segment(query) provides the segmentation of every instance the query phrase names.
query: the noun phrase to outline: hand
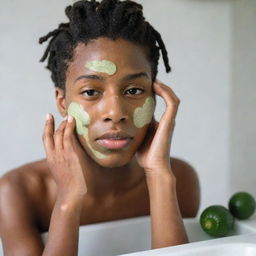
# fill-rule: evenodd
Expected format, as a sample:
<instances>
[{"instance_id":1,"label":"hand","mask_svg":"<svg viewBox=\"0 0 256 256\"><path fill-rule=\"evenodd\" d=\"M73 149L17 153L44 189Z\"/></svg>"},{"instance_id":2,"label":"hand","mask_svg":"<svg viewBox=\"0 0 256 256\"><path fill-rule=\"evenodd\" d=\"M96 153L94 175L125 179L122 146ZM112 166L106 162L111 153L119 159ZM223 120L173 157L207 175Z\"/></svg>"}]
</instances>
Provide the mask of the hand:
<instances>
[{"instance_id":1,"label":"hand","mask_svg":"<svg viewBox=\"0 0 256 256\"><path fill-rule=\"evenodd\" d=\"M86 167L86 159L88 156L85 151L81 147L77 138L74 133L75 121L76 120L72 117L71 123L64 119L60 124L58 129L54 132L54 117L50 114L50 119L46 120L43 136L44 147L47 157L47 162L50 170L56 183L58 188L58 192L65 193L67 194L72 193L78 195L85 195L87 191L87 188L83 171Z\"/></svg>"},{"instance_id":2,"label":"hand","mask_svg":"<svg viewBox=\"0 0 256 256\"><path fill-rule=\"evenodd\" d=\"M146 175L150 175L161 174L161 170L171 170L170 161L170 149L173 132L175 125L175 119L179 104L180 100L175 94L171 88L162 83L158 79L153 84L153 90L155 93L163 98L166 104L166 109L164 113L161 118L160 122L157 122L154 118L150 124L144 141L137 151L136 157L139 164L144 170Z\"/></svg>"}]
</instances>

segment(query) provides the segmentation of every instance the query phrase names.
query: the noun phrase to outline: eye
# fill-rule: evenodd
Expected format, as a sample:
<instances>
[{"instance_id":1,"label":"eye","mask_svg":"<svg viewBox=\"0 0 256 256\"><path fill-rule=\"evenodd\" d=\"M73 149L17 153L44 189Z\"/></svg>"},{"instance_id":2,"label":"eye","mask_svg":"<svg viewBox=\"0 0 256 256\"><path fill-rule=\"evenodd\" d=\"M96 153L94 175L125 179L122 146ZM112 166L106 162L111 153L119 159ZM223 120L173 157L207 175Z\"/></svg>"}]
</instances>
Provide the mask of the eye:
<instances>
[{"instance_id":1,"label":"eye","mask_svg":"<svg viewBox=\"0 0 256 256\"><path fill-rule=\"evenodd\" d=\"M84 93L89 93L85 96L96 96L92 94L95 92L98 92L96 90L90 89L88 90L86 90L81 93L84 95Z\"/></svg>"},{"instance_id":2,"label":"eye","mask_svg":"<svg viewBox=\"0 0 256 256\"><path fill-rule=\"evenodd\" d=\"M144 93L144 90L139 88L131 88L126 91L128 91L132 92L130 94L134 95L138 95L139 94L138 93L134 93L138 90L142 91L141 92L140 94L139 92L140 95L143 91Z\"/></svg>"}]
</instances>

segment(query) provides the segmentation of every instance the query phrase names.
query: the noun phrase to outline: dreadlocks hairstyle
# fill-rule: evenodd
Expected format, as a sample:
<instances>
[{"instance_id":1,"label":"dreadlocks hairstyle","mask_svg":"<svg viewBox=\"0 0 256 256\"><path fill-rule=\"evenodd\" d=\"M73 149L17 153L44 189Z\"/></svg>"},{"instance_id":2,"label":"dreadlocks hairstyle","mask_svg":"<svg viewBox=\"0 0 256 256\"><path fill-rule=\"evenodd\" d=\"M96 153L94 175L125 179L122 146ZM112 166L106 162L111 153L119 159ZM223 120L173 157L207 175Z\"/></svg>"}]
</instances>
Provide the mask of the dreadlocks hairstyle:
<instances>
[{"instance_id":1,"label":"dreadlocks hairstyle","mask_svg":"<svg viewBox=\"0 0 256 256\"><path fill-rule=\"evenodd\" d=\"M93 0L80 0L71 5L66 7L65 12L70 22L59 24L58 28L39 38L39 43L41 44L51 38L51 39L40 61L43 62L48 56L48 65L45 67L51 71L51 77L54 83L55 87L59 87L65 91L65 73L69 64L72 60L74 50L78 43L88 43L92 40L101 37L107 37L113 39L122 38L139 45L145 48L152 68L152 77L154 82L158 71L159 50L161 50L166 72L171 72L168 59L167 51L161 36L145 19L142 12L143 8L141 4L128 0L123 1L117 0L103 0L100 2Z\"/></svg>"}]
</instances>

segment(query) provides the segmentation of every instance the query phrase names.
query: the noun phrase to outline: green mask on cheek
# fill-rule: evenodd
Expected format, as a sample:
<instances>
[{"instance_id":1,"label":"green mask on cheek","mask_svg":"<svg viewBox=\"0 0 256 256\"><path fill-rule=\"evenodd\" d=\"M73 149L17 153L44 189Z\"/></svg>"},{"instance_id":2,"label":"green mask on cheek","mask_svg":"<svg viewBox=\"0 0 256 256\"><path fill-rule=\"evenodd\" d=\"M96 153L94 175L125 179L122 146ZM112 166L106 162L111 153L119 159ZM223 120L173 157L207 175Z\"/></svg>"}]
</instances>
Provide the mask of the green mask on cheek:
<instances>
[{"instance_id":1,"label":"green mask on cheek","mask_svg":"<svg viewBox=\"0 0 256 256\"><path fill-rule=\"evenodd\" d=\"M133 115L133 120L134 124L137 128L141 128L147 124L151 122L154 113L155 107L155 101L153 97L149 96L150 97L147 97L143 106L135 109Z\"/></svg>"},{"instance_id":2,"label":"green mask on cheek","mask_svg":"<svg viewBox=\"0 0 256 256\"><path fill-rule=\"evenodd\" d=\"M85 111L81 105L76 102L72 101L67 110L68 114L74 117L76 121L76 131L79 135L84 136L88 146L92 152L97 158L102 159L106 158L107 156L95 150L92 146L89 139L88 133L88 129L87 127L90 123L90 119L89 114Z\"/></svg>"}]
</instances>

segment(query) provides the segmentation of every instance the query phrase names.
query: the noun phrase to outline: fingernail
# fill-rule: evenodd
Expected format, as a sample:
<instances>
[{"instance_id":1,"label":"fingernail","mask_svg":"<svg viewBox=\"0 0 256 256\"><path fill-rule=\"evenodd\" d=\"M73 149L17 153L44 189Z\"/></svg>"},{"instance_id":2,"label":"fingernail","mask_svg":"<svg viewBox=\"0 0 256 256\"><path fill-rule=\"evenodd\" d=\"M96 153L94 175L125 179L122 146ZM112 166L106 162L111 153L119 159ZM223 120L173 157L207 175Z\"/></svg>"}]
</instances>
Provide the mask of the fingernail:
<instances>
[{"instance_id":1,"label":"fingernail","mask_svg":"<svg viewBox=\"0 0 256 256\"><path fill-rule=\"evenodd\" d=\"M73 120L73 116L68 116L68 122L72 122Z\"/></svg>"},{"instance_id":2,"label":"fingernail","mask_svg":"<svg viewBox=\"0 0 256 256\"><path fill-rule=\"evenodd\" d=\"M48 112L46 115L46 120L50 120L51 116Z\"/></svg>"},{"instance_id":3,"label":"fingernail","mask_svg":"<svg viewBox=\"0 0 256 256\"><path fill-rule=\"evenodd\" d=\"M67 120L68 116L67 118L67 114L64 118L64 120Z\"/></svg>"}]
</instances>

